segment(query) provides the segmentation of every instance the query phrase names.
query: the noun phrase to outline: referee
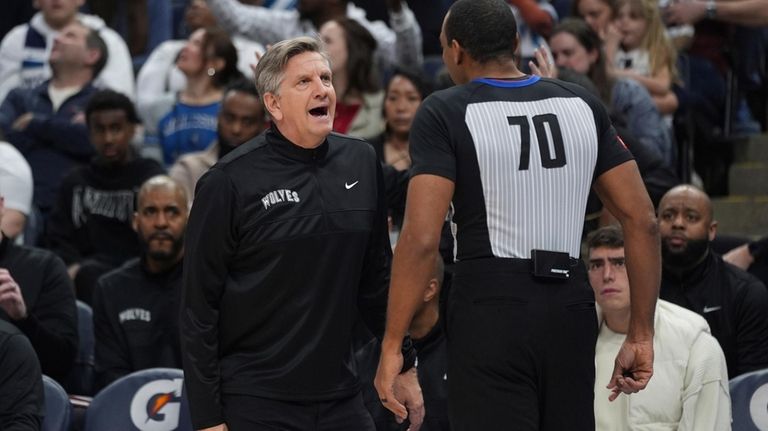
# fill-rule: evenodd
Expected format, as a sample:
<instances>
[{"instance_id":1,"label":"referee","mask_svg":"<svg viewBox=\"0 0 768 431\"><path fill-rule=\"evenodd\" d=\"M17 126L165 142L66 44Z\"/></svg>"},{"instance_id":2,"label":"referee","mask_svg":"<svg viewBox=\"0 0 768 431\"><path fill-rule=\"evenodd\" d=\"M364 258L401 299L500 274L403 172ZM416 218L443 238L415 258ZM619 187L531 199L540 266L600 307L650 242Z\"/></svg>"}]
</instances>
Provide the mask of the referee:
<instances>
[{"instance_id":1,"label":"referee","mask_svg":"<svg viewBox=\"0 0 768 431\"><path fill-rule=\"evenodd\" d=\"M392 384L401 364L400 347L427 281L435 256L445 215L452 206L457 261L447 315L449 411L452 430L594 430L593 406L594 352L597 330L594 297L578 259L586 200L591 186L621 223L626 239L626 260L631 286L631 321L612 376L596 376L613 390L610 398L644 389L653 372L653 318L660 277L659 242L654 210L632 157L616 134L601 103L578 86L521 73L516 66L517 26L511 9L501 0L458 0L446 14L441 34L443 59L456 87L432 94L416 114L410 137L413 165L403 230L395 253L385 336L375 385L386 406L401 415L405 412L393 395Z\"/></svg>"}]
</instances>

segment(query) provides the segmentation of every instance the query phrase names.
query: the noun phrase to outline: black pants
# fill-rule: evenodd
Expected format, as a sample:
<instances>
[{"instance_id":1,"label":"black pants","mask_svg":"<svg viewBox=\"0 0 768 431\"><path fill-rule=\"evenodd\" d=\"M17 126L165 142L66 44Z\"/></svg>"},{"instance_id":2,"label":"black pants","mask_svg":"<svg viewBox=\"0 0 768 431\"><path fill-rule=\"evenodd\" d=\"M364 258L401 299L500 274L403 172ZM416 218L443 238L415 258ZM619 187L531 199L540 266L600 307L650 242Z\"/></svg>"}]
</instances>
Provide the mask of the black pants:
<instances>
[{"instance_id":1,"label":"black pants","mask_svg":"<svg viewBox=\"0 0 768 431\"><path fill-rule=\"evenodd\" d=\"M294 402L280 401L257 397L241 395L223 395L224 416L229 431L375 431L373 421L363 402L362 395L359 393L354 396L339 400L316 402Z\"/></svg>"},{"instance_id":2,"label":"black pants","mask_svg":"<svg viewBox=\"0 0 768 431\"><path fill-rule=\"evenodd\" d=\"M594 430L593 398L595 345L598 329L593 293L587 282L583 266L578 265L568 281L542 281L529 274L529 260L511 259L483 259L457 263L448 307L447 320L449 361L448 382L449 414L453 431L534 430Z\"/></svg>"}]
</instances>

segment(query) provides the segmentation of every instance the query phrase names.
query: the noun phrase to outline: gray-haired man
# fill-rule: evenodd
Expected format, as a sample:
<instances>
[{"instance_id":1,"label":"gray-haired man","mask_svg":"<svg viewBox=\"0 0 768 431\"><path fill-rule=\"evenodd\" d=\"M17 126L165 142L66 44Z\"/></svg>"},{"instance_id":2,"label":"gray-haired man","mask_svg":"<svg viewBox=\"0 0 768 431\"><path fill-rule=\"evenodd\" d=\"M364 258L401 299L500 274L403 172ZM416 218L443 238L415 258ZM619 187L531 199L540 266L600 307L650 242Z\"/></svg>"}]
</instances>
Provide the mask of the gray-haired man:
<instances>
[{"instance_id":1,"label":"gray-haired man","mask_svg":"<svg viewBox=\"0 0 768 431\"><path fill-rule=\"evenodd\" d=\"M388 238L381 169L372 147L359 140L331 133L336 101L328 59L316 39L300 37L275 44L260 61L256 72L258 92L275 126L232 151L199 180L188 226L181 327L184 368L194 425L198 428L226 429L353 430L373 430L373 422L364 407L352 360L350 341L354 323L360 315L374 334L383 335L391 252ZM398 379L398 395L409 409L413 429L417 429L423 417L423 404L413 365L415 355L409 341L403 351L407 363Z\"/></svg>"}]
</instances>

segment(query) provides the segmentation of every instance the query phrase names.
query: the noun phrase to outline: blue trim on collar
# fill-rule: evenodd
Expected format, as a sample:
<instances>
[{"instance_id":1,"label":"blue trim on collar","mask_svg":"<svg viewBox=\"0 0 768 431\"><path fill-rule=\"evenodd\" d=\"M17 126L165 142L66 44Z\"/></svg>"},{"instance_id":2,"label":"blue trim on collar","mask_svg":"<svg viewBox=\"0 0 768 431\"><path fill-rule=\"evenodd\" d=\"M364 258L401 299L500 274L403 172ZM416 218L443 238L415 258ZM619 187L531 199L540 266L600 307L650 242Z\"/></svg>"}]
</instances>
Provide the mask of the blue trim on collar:
<instances>
[{"instance_id":1,"label":"blue trim on collar","mask_svg":"<svg viewBox=\"0 0 768 431\"><path fill-rule=\"evenodd\" d=\"M488 78L481 78L473 80L471 82L481 83L497 87L508 88L516 88L523 87L534 84L540 80L540 76L532 75L527 78L522 80L504 80Z\"/></svg>"}]
</instances>

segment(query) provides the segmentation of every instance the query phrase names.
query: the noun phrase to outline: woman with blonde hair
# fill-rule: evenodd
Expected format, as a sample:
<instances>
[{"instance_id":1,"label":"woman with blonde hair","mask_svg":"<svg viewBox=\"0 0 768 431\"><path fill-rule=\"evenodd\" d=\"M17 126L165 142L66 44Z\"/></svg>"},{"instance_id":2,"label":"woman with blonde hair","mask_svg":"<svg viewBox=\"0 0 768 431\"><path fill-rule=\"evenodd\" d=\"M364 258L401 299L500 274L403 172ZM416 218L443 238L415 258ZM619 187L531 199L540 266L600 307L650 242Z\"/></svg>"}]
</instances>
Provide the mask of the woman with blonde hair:
<instances>
[{"instance_id":1,"label":"woman with blonde hair","mask_svg":"<svg viewBox=\"0 0 768 431\"><path fill-rule=\"evenodd\" d=\"M657 107L662 114L667 115L674 113L678 106L678 98L672 90L672 85L676 78L676 51L666 35L657 0L616 0L615 4L616 16L614 22L621 35L621 39L618 43L606 44L606 52L613 76L631 78L636 80L646 87L653 97Z\"/></svg>"}]
</instances>

